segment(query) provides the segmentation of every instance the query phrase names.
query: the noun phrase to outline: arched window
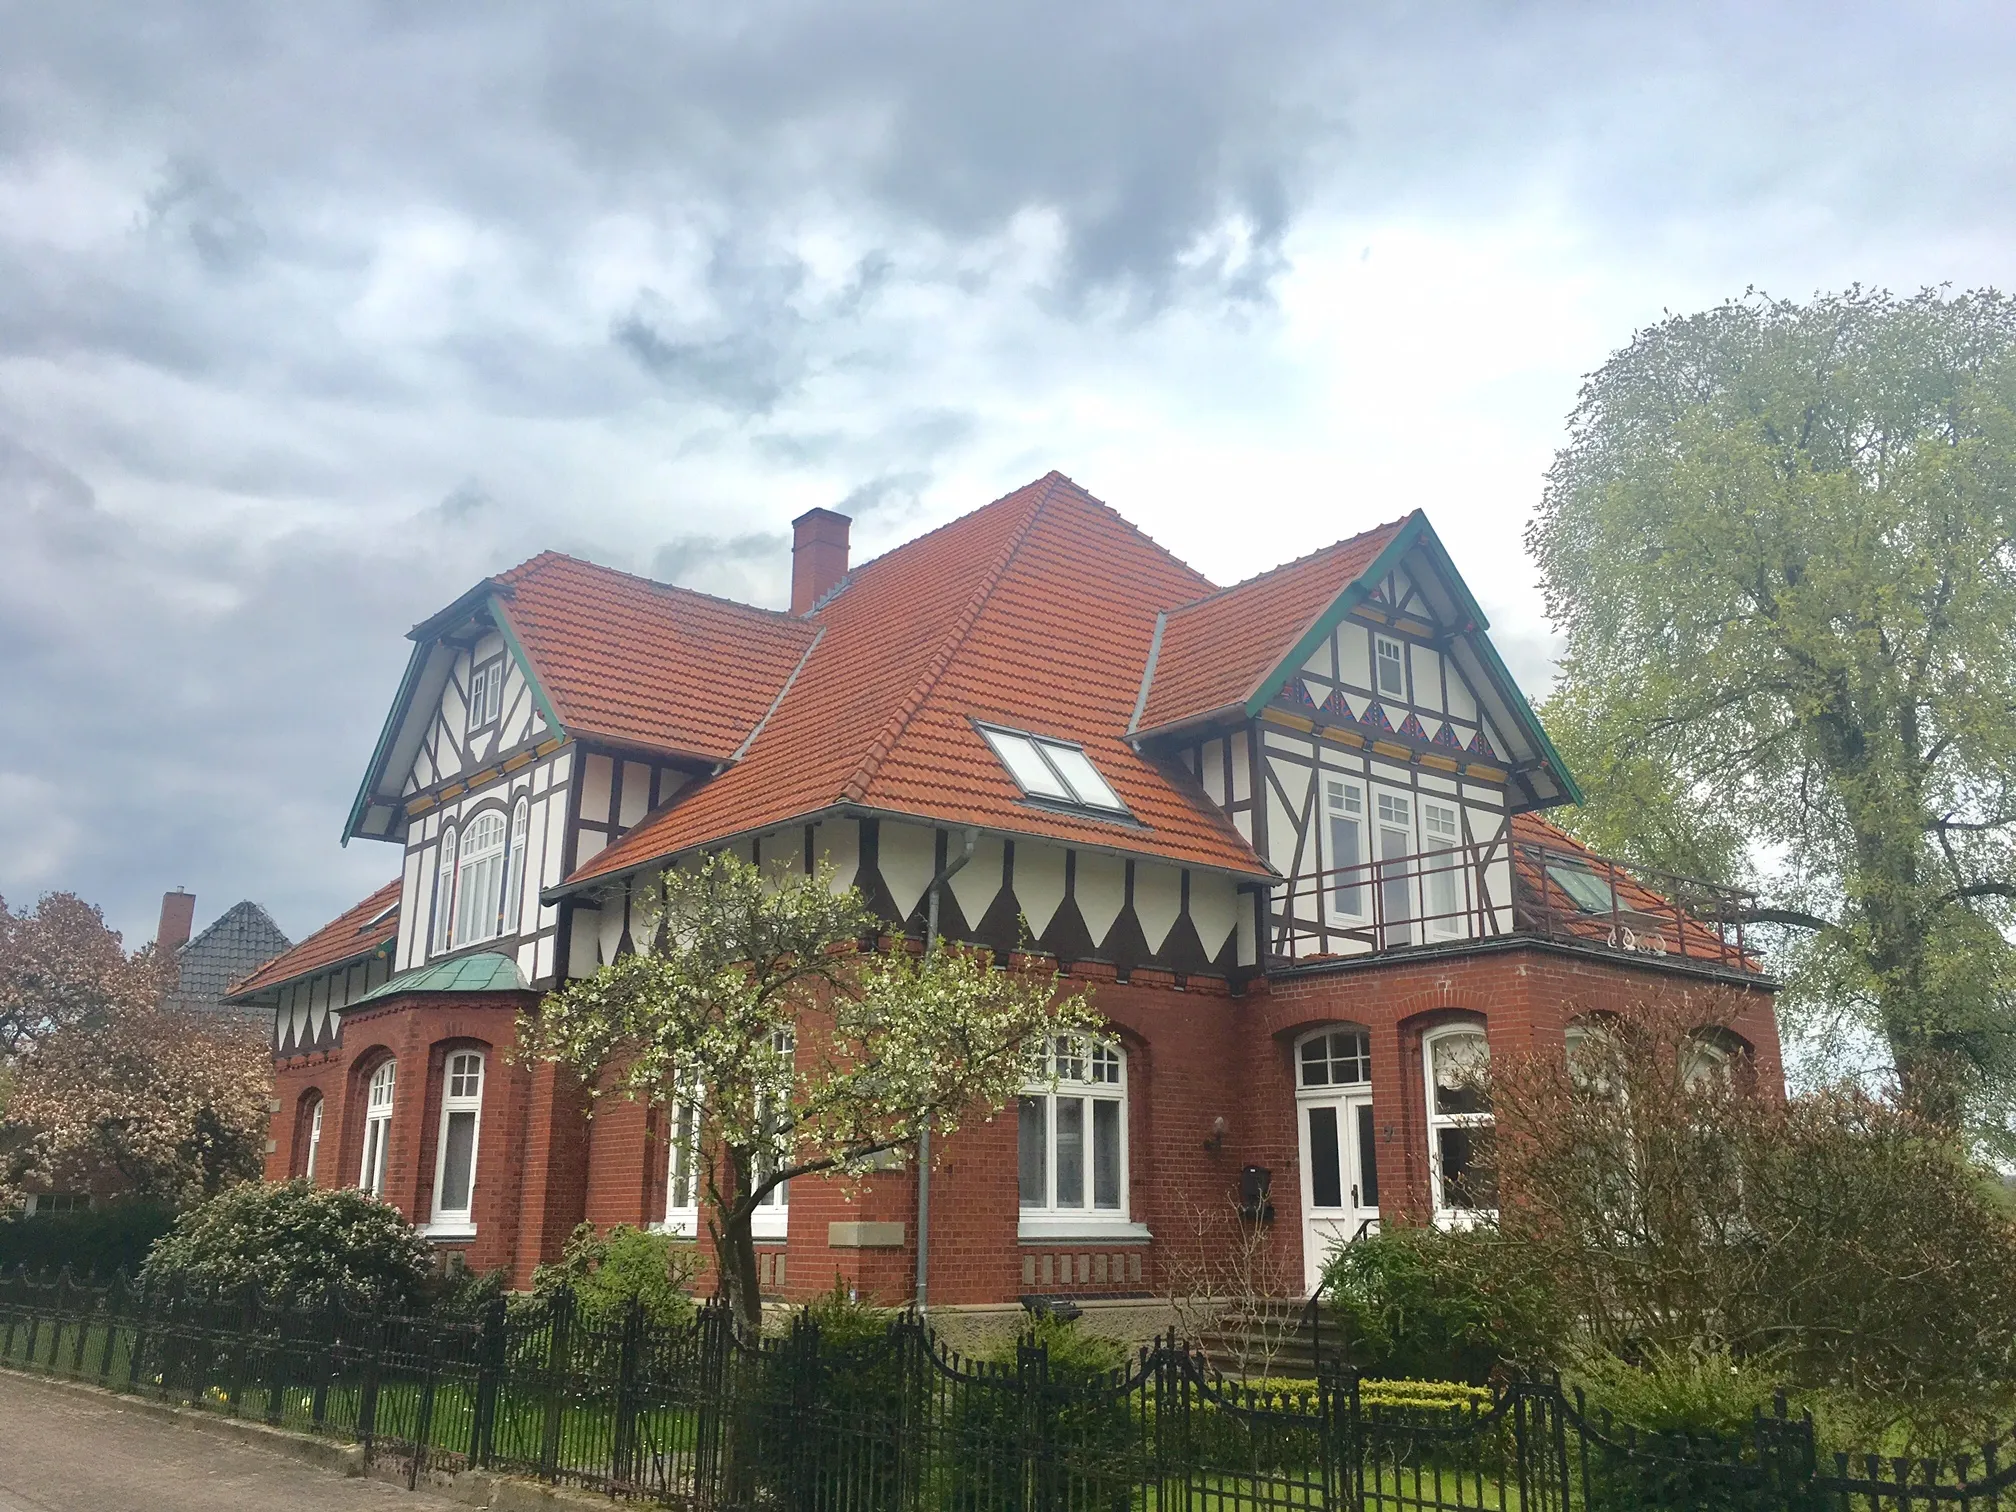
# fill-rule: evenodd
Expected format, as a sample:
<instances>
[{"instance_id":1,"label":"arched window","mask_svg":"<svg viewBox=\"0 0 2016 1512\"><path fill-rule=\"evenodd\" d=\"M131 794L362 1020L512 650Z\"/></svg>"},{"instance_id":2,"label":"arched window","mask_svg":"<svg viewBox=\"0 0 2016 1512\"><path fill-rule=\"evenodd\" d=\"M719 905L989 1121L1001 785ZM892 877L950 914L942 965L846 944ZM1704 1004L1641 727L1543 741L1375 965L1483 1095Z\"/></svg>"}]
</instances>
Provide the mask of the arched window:
<instances>
[{"instance_id":1,"label":"arched window","mask_svg":"<svg viewBox=\"0 0 2016 1512\"><path fill-rule=\"evenodd\" d=\"M1437 1222L1458 1225L1496 1209L1496 1189L1488 1171L1478 1164L1481 1142L1493 1121L1485 1078L1489 1063L1489 1045L1482 1026L1459 1023L1432 1031L1423 1037L1422 1050L1426 1081L1432 1198Z\"/></svg>"},{"instance_id":2,"label":"arched window","mask_svg":"<svg viewBox=\"0 0 2016 1512\"><path fill-rule=\"evenodd\" d=\"M1335 1029L1318 1032L1301 1040L1298 1056L1298 1082L1303 1089L1352 1086L1369 1082L1369 1033L1359 1029Z\"/></svg>"},{"instance_id":3,"label":"arched window","mask_svg":"<svg viewBox=\"0 0 2016 1512\"><path fill-rule=\"evenodd\" d=\"M373 1196L382 1197L385 1183L389 1134L396 1080L396 1063L388 1059L372 1073L367 1088L363 1149L359 1180L360 1188Z\"/></svg>"},{"instance_id":4,"label":"arched window","mask_svg":"<svg viewBox=\"0 0 2016 1512\"><path fill-rule=\"evenodd\" d=\"M514 806L503 882L498 933L505 935L516 935L522 927L523 898L529 822L529 800L521 796Z\"/></svg>"},{"instance_id":5,"label":"arched window","mask_svg":"<svg viewBox=\"0 0 2016 1512\"><path fill-rule=\"evenodd\" d=\"M452 827L444 826L441 835L435 893L433 926L434 934L434 949L437 953L449 949L453 941L453 923L457 846L457 835Z\"/></svg>"},{"instance_id":6,"label":"arched window","mask_svg":"<svg viewBox=\"0 0 2016 1512\"><path fill-rule=\"evenodd\" d=\"M1024 1224L1068 1217L1089 1222L1126 1223L1128 1219L1127 1103L1124 1052L1116 1043L1059 1036L1048 1047L1040 1079L1031 1082L1018 1102L1020 1209Z\"/></svg>"},{"instance_id":7,"label":"arched window","mask_svg":"<svg viewBox=\"0 0 2016 1512\"><path fill-rule=\"evenodd\" d=\"M473 1050L456 1050L448 1055L444 1067L441 1112L434 1186L433 1226L436 1230L472 1228L473 1192L485 1063L483 1053Z\"/></svg>"},{"instance_id":8,"label":"arched window","mask_svg":"<svg viewBox=\"0 0 2016 1512\"><path fill-rule=\"evenodd\" d=\"M506 824L503 815L493 809L478 814L463 830L457 874L453 943L459 946L494 938L498 931L506 841Z\"/></svg>"},{"instance_id":9,"label":"arched window","mask_svg":"<svg viewBox=\"0 0 2016 1512\"><path fill-rule=\"evenodd\" d=\"M312 1185L316 1176L325 1110L324 1100L319 1092L309 1094L302 1109L297 1148L301 1151L298 1159L297 1174Z\"/></svg>"}]
</instances>

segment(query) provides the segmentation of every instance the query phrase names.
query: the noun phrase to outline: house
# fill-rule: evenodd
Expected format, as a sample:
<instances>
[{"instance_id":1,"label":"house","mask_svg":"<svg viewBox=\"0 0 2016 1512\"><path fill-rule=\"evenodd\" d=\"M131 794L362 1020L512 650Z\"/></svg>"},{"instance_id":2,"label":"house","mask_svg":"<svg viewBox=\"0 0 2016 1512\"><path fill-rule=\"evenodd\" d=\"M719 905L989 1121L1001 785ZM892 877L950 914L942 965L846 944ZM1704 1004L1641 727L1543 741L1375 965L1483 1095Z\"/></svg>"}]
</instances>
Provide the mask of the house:
<instances>
[{"instance_id":1,"label":"house","mask_svg":"<svg viewBox=\"0 0 2016 1512\"><path fill-rule=\"evenodd\" d=\"M816 509L797 520L789 612L750 607L547 553L483 582L412 631L412 656L345 826L348 839L388 846L398 875L351 911L237 985L233 998L272 1009L278 1099L269 1172L379 1190L474 1268L504 1267L520 1285L582 1219L696 1229L699 1215L677 1111L611 1100L587 1120L584 1093L552 1068L510 1061L515 1013L631 948L631 892L664 866L717 847L790 870L828 863L895 928L921 935L935 883L942 934L1007 947L1026 937L1092 990L1113 1037L1070 1053L1013 1111L946 1140L932 1183L927 1285L933 1308L995 1308L1032 1293L1099 1299L1156 1294L1187 1214L1243 1201L1266 1213L1283 1268L1311 1282L1326 1253L1380 1222L1459 1222L1488 1200L1465 1170L1484 1108L1464 1072L1495 1052L1561 1046L1576 1018L1660 988L1683 987L1735 1028L1703 1054L1741 1054L1780 1077L1771 985L1743 949L1731 896L1649 884L1588 853L1544 817L1577 789L1500 657L1448 551L1418 511L1222 590L1055 472L870 562L850 565L846 517ZM896 1169L862 1187L801 1180L757 1215L761 1281L777 1298L805 1298L843 1282L887 1302L913 1298L917 1284L917 1176Z\"/></svg>"},{"instance_id":2,"label":"house","mask_svg":"<svg viewBox=\"0 0 2016 1512\"><path fill-rule=\"evenodd\" d=\"M167 1006L205 1012L233 1012L224 1002L227 990L256 966L291 948L291 943L261 905L246 899L225 910L216 920L192 936L196 897L179 888L164 894L155 945L172 966L163 1001Z\"/></svg>"}]
</instances>

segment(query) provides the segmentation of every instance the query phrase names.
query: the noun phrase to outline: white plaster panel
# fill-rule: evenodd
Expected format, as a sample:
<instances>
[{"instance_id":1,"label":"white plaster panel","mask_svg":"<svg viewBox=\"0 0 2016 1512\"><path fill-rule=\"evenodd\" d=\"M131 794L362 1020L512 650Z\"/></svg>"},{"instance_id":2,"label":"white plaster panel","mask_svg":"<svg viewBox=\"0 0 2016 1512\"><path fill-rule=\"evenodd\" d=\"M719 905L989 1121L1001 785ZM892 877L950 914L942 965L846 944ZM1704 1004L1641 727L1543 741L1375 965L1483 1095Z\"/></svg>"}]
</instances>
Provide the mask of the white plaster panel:
<instances>
[{"instance_id":1,"label":"white plaster panel","mask_svg":"<svg viewBox=\"0 0 2016 1512\"><path fill-rule=\"evenodd\" d=\"M1015 856L1014 893L1019 911L1027 919L1032 938L1041 938L1063 900L1065 888L1066 854L1063 848L1030 842L1018 842Z\"/></svg>"},{"instance_id":2,"label":"white plaster panel","mask_svg":"<svg viewBox=\"0 0 2016 1512\"><path fill-rule=\"evenodd\" d=\"M621 805L618 821L623 828L628 829L642 819L649 809L651 772L647 763L626 760L623 764L623 779L621 793Z\"/></svg>"},{"instance_id":3,"label":"white plaster panel","mask_svg":"<svg viewBox=\"0 0 2016 1512\"><path fill-rule=\"evenodd\" d=\"M1252 817L1250 811L1242 811L1232 816L1233 824L1240 835L1250 846L1253 842L1253 830Z\"/></svg>"},{"instance_id":4,"label":"white plaster panel","mask_svg":"<svg viewBox=\"0 0 2016 1512\"><path fill-rule=\"evenodd\" d=\"M1231 734L1228 741L1229 757L1231 765L1231 788L1233 802L1244 802L1250 798L1251 775L1248 732L1242 729Z\"/></svg>"},{"instance_id":5,"label":"white plaster panel","mask_svg":"<svg viewBox=\"0 0 2016 1512\"><path fill-rule=\"evenodd\" d=\"M294 998L293 1008L287 1032L289 1043L297 1045L308 1043L309 1015L307 1007L296 994Z\"/></svg>"},{"instance_id":6,"label":"white plaster panel","mask_svg":"<svg viewBox=\"0 0 2016 1512\"><path fill-rule=\"evenodd\" d=\"M1425 791L1454 796L1460 792L1460 785L1455 779L1424 769L1418 777L1421 788Z\"/></svg>"},{"instance_id":7,"label":"white plaster panel","mask_svg":"<svg viewBox=\"0 0 2016 1512\"><path fill-rule=\"evenodd\" d=\"M613 777L613 764L610 757L591 753L583 763L580 815L583 820L606 823L609 818Z\"/></svg>"},{"instance_id":8,"label":"white plaster panel","mask_svg":"<svg viewBox=\"0 0 2016 1512\"><path fill-rule=\"evenodd\" d=\"M567 781L573 770L573 761L574 753L570 748L554 754L551 763L553 785L557 786Z\"/></svg>"},{"instance_id":9,"label":"white plaster panel","mask_svg":"<svg viewBox=\"0 0 2016 1512\"><path fill-rule=\"evenodd\" d=\"M521 895L517 933L529 932L537 926L535 921L541 906L538 902L541 885L539 880L545 875L545 852L547 840L546 805L542 800L529 804L524 873L528 883Z\"/></svg>"},{"instance_id":10,"label":"white plaster panel","mask_svg":"<svg viewBox=\"0 0 2016 1512\"><path fill-rule=\"evenodd\" d=\"M507 748L520 744L528 737L532 702L528 691L521 682L513 692L508 674L505 693L506 712L500 723L500 748Z\"/></svg>"},{"instance_id":11,"label":"white plaster panel","mask_svg":"<svg viewBox=\"0 0 2016 1512\"><path fill-rule=\"evenodd\" d=\"M561 869L564 859L563 840L566 802L564 792L557 792L549 796L545 806L545 825L546 837L544 857L543 887L553 887L562 880Z\"/></svg>"},{"instance_id":12,"label":"white plaster panel","mask_svg":"<svg viewBox=\"0 0 2016 1512\"><path fill-rule=\"evenodd\" d=\"M1284 872L1290 869L1294 858L1298 816L1285 808L1271 786L1266 794L1267 828L1269 854L1268 859Z\"/></svg>"},{"instance_id":13,"label":"white plaster panel","mask_svg":"<svg viewBox=\"0 0 2016 1512\"><path fill-rule=\"evenodd\" d=\"M1392 575L1392 601L1395 608L1405 602L1413 587L1412 579L1402 570L1396 569Z\"/></svg>"},{"instance_id":14,"label":"white plaster panel","mask_svg":"<svg viewBox=\"0 0 2016 1512\"><path fill-rule=\"evenodd\" d=\"M1137 862L1135 868L1134 911L1151 953L1159 951L1180 914L1182 902L1180 869L1147 862Z\"/></svg>"},{"instance_id":15,"label":"white plaster panel","mask_svg":"<svg viewBox=\"0 0 2016 1512\"><path fill-rule=\"evenodd\" d=\"M999 837L983 835L977 839L973 854L964 867L953 875L947 884L968 924L977 925L992 905L1003 884L1005 845Z\"/></svg>"},{"instance_id":16,"label":"white plaster panel","mask_svg":"<svg viewBox=\"0 0 2016 1512\"><path fill-rule=\"evenodd\" d=\"M1229 878L1213 874L1192 871L1190 876L1189 915L1207 956L1215 959L1235 925L1241 898L1234 882Z\"/></svg>"},{"instance_id":17,"label":"white plaster panel","mask_svg":"<svg viewBox=\"0 0 2016 1512\"><path fill-rule=\"evenodd\" d=\"M832 887L836 893L844 892L855 883L859 867L859 821L849 819L820 822L815 833L815 854L832 869Z\"/></svg>"},{"instance_id":18,"label":"white plaster panel","mask_svg":"<svg viewBox=\"0 0 2016 1512\"><path fill-rule=\"evenodd\" d=\"M1448 712L1452 717L1474 723L1479 716L1475 698L1456 661L1452 659L1449 666L1449 703Z\"/></svg>"},{"instance_id":19,"label":"white plaster panel","mask_svg":"<svg viewBox=\"0 0 2016 1512\"><path fill-rule=\"evenodd\" d=\"M526 941L519 944L516 951L516 963L519 970L529 982L537 979L537 945L531 941Z\"/></svg>"},{"instance_id":20,"label":"white plaster panel","mask_svg":"<svg viewBox=\"0 0 2016 1512\"><path fill-rule=\"evenodd\" d=\"M533 790L535 794L544 793L547 789L551 775L551 763L543 763L533 769Z\"/></svg>"},{"instance_id":21,"label":"white plaster panel","mask_svg":"<svg viewBox=\"0 0 2016 1512\"><path fill-rule=\"evenodd\" d=\"M422 868L423 853L415 850L407 852L402 876L401 903L395 946L395 958L402 962L410 959L412 942L416 926L422 921L427 910L418 892L418 883Z\"/></svg>"},{"instance_id":22,"label":"white plaster panel","mask_svg":"<svg viewBox=\"0 0 2016 1512\"><path fill-rule=\"evenodd\" d=\"M878 853L880 874L890 893L899 917L907 917L917 904L936 869L936 833L933 829L883 820L879 830Z\"/></svg>"},{"instance_id":23,"label":"white plaster panel","mask_svg":"<svg viewBox=\"0 0 2016 1512\"><path fill-rule=\"evenodd\" d=\"M1200 774L1203 787L1213 802L1223 806L1227 801L1224 767L1224 742L1213 740L1202 745L1202 770Z\"/></svg>"},{"instance_id":24,"label":"white plaster panel","mask_svg":"<svg viewBox=\"0 0 2016 1512\"><path fill-rule=\"evenodd\" d=\"M608 845L608 837L602 833L583 829L577 835L576 862L577 867L584 865ZM738 848L743 860L748 860L746 845Z\"/></svg>"},{"instance_id":25,"label":"white plaster panel","mask_svg":"<svg viewBox=\"0 0 2016 1512\"><path fill-rule=\"evenodd\" d=\"M1337 633L1341 680L1356 686L1366 688L1372 687L1372 672L1370 664L1370 628L1362 622L1348 619L1340 624Z\"/></svg>"},{"instance_id":26,"label":"white plaster panel","mask_svg":"<svg viewBox=\"0 0 2016 1512\"><path fill-rule=\"evenodd\" d=\"M554 935L542 934L536 943L535 969L528 980L541 981L550 977L553 970L553 955Z\"/></svg>"},{"instance_id":27,"label":"white plaster panel","mask_svg":"<svg viewBox=\"0 0 2016 1512\"><path fill-rule=\"evenodd\" d=\"M1255 912L1249 901L1242 897L1237 912L1237 944L1236 963L1241 966L1254 966L1258 958Z\"/></svg>"},{"instance_id":28,"label":"white plaster panel","mask_svg":"<svg viewBox=\"0 0 2016 1512\"><path fill-rule=\"evenodd\" d=\"M773 884L780 887L788 880L802 875L804 870L804 835L802 825L792 827L760 836L763 871Z\"/></svg>"},{"instance_id":29,"label":"white plaster panel","mask_svg":"<svg viewBox=\"0 0 2016 1512\"><path fill-rule=\"evenodd\" d=\"M1311 768L1296 761L1270 761L1271 770L1286 796L1293 812L1298 815L1302 810L1312 776ZM1310 743L1306 741L1284 742L1284 749L1294 749L1300 754L1310 754Z\"/></svg>"},{"instance_id":30,"label":"white plaster panel","mask_svg":"<svg viewBox=\"0 0 2016 1512\"><path fill-rule=\"evenodd\" d=\"M591 976L599 967L597 934L600 923L600 914L595 910L577 907L571 918L569 950L569 976L575 978Z\"/></svg>"},{"instance_id":31,"label":"white plaster panel","mask_svg":"<svg viewBox=\"0 0 2016 1512\"><path fill-rule=\"evenodd\" d=\"M1415 701L1420 708L1440 714L1443 710L1440 674L1440 655L1433 649L1410 643L1407 651L1410 657Z\"/></svg>"},{"instance_id":32,"label":"white plaster panel","mask_svg":"<svg viewBox=\"0 0 2016 1512\"><path fill-rule=\"evenodd\" d=\"M504 644L501 634L493 629L485 632L474 645L472 653L474 661L487 661L503 652Z\"/></svg>"},{"instance_id":33,"label":"white plaster panel","mask_svg":"<svg viewBox=\"0 0 2016 1512\"><path fill-rule=\"evenodd\" d=\"M1122 858L1080 850L1076 853L1074 897L1095 948L1102 944L1126 902L1126 862Z\"/></svg>"}]
</instances>

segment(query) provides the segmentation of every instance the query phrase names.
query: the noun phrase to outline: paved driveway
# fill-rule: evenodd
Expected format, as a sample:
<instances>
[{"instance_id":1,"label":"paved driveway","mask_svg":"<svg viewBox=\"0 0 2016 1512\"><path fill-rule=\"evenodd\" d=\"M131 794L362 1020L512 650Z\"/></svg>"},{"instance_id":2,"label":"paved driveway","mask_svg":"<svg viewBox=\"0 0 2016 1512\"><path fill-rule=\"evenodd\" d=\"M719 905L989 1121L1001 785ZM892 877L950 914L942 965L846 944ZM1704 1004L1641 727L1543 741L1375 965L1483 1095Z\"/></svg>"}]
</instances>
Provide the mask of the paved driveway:
<instances>
[{"instance_id":1,"label":"paved driveway","mask_svg":"<svg viewBox=\"0 0 2016 1512\"><path fill-rule=\"evenodd\" d=\"M244 1445L125 1409L113 1402L50 1387L0 1371L0 1512L296 1512L403 1508L428 1512L457 1505L440 1497L410 1493L378 1480L346 1477L261 1448Z\"/></svg>"}]
</instances>

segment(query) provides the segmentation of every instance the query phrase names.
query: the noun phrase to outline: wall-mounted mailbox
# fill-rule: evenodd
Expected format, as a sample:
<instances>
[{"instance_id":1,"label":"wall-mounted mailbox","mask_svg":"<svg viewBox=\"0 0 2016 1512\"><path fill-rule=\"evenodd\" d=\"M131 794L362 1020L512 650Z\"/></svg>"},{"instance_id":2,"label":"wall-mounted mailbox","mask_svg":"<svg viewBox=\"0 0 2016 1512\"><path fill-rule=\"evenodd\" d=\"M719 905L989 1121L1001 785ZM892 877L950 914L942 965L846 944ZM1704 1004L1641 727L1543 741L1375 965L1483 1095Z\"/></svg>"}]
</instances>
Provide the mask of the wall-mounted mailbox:
<instances>
[{"instance_id":1,"label":"wall-mounted mailbox","mask_svg":"<svg viewBox=\"0 0 2016 1512\"><path fill-rule=\"evenodd\" d=\"M1275 1214L1271 1200L1271 1168L1250 1164L1242 1167L1240 1175L1239 1209L1242 1217L1250 1221L1271 1222Z\"/></svg>"}]
</instances>

